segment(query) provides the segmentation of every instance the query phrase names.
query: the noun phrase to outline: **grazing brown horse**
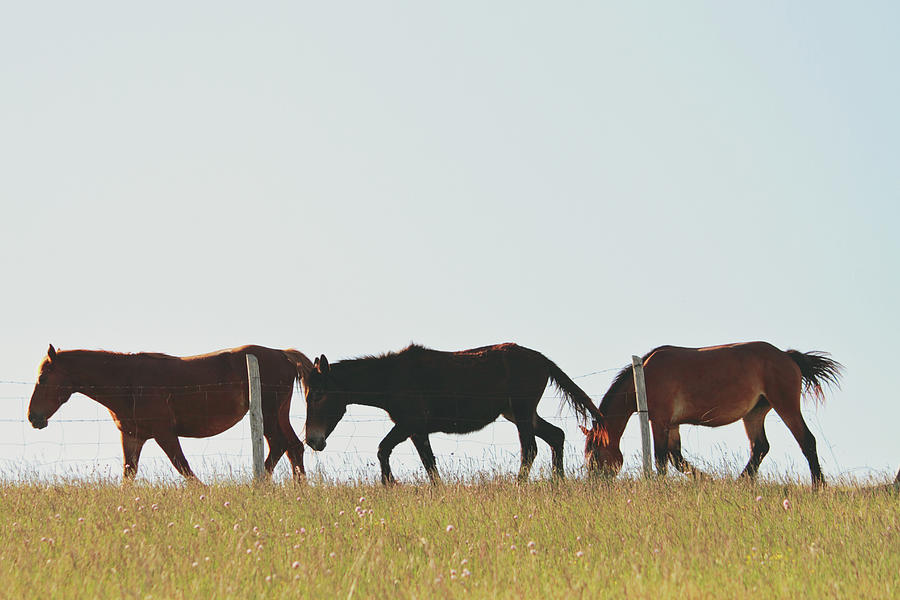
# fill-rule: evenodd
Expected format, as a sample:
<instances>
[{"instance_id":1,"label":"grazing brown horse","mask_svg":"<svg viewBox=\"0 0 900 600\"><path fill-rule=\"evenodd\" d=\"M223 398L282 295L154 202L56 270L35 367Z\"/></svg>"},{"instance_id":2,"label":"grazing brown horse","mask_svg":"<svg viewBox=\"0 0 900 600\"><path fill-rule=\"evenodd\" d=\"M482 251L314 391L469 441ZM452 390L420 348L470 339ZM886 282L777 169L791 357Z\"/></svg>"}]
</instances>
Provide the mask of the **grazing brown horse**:
<instances>
[{"instance_id":1,"label":"grazing brown horse","mask_svg":"<svg viewBox=\"0 0 900 600\"><path fill-rule=\"evenodd\" d=\"M142 447L148 439L155 439L177 470L187 478L196 479L181 449L178 437L208 437L221 433L241 420L249 408L248 377L246 355L253 354L258 359L261 385L264 435L268 441L269 453L264 465L269 475L283 454L287 451L295 480L304 476L302 443L290 425L289 412L294 382L300 372L313 368L310 360L297 350L280 350L251 345L202 355L182 358L153 353L126 354L101 351L75 350L57 352L51 344L40 366L38 379L28 408L28 419L37 430L46 427L49 419L74 392L84 394L107 408L121 433L124 461L124 479L135 478Z\"/></svg>"},{"instance_id":2,"label":"grazing brown horse","mask_svg":"<svg viewBox=\"0 0 900 600\"><path fill-rule=\"evenodd\" d=\"M682 456L679 429L680 423L716 427L742 419L751 445L751 458L741 474L754 479L761 461L770 448L764 428L764 417L773 408L793 434L809 464L813 485L824 483L817 455L815 438L805 423L800 410L801 392L812 394L815 399L824 400L822 384L837 384L843 366L819 352L782 351L766 342L750 342L703 348L658 347L643 357L649 418L652 425L657 472L665 475L669 459L680 472L696 471ZM603 416L595 421L591 430L583 429L586 436L585 454L590 472L618 473L623 463L619 443L627 422L636 407L632 366L621 370L602 399L599 409Z\"/></svg>"},{"instance_id":3,"label":"grazing brown horse","mask_svg":"<svg viewBox=\"0 0 900 600\"><path fill-rule=\"evenodd\" d=\"M579 415L584 418L588 412L596 418L599 414L588 396L550 360L538 352L508 343L456 352L443 352L412 345L401 352L338 362L330 366L324 355L316 359L313 370L303 375L307 404L306 443L315 450L323 450L328 436L344 414L349 403L378 407L386 411L395 425L379 445L377 455L380 463L383 483L394 483L388 458L393 449L407 438L411 439L432 482L440 480L428 435L433 432L466 433L480 430L502 414L517 426L522 452L519 479L526 479L537 451L535 435L551 446L553 468L556 475L563 476L563 431L537 415L536 408L549 380L553 381Z\"/></svg>"}]
</instances>

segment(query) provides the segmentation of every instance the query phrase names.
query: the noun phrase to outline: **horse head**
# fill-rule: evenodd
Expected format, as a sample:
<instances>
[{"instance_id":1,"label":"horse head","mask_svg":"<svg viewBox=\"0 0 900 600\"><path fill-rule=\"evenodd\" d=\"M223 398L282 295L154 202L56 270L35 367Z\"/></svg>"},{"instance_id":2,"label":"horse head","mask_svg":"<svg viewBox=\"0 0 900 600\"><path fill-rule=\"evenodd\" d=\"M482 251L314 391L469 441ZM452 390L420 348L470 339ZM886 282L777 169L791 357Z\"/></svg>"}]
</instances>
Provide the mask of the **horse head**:
<instances>
[{"instance_id":1,"label":"horse head","mask_svg":"<svg viewBox=\"0 0 900 600\"><path fill-rule=\"evenodd\" d=\"M584 454L589 474L596 475L615 476L620 470L623 464L623 456L618 446L610 443L610 437L604 421L594 420L591 429L580 427L586 437Z\"/></svg>"},{"instance_id":2,"label":"horse head","mask_svg":"<svg viewBox=\"0 0 900 600\"><path fill-rule=\"evenodd\" d=\"M319 451L325 448L327 438L345 413L347 406L346 400L336 387L327 358L322 355L314 361L313 369L304 376L305 395L307 406L306 433L305 437L307 445L314 450Z\"/></svg>"},{"instance_id":3,"label":"horse head","mask_svg":"<svg viewBox=\"0 0 900 600\"><path fill-rule=\"evenodd\" d=\"M64 366L60 364L61 360L51 343L47 355L40 365L37 381L28 407L28 419L34 428L41 429L46 427L49 419L70 397L74 392L74 387Z\"/></svg>"}]
</instances>

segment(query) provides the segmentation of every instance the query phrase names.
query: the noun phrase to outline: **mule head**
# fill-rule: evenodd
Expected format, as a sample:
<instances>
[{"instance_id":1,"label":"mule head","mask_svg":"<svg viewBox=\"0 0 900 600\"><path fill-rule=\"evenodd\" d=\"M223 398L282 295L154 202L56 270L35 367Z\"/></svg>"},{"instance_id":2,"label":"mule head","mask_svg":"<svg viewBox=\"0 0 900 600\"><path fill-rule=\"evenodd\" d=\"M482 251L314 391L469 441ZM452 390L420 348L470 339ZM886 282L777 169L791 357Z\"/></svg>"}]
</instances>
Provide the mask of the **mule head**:
<instances>
[{"instance_id":1,"label":"mule head","mask_svg":"<svg viewBox=\"0 0 900 600\"><path fill-rule=\"evenodd\" d=\"M28 419L34 428L41 429L46 427L49 419L70 396L74 393L74 389L64 366L60 364L61 360L52 344L48 348L47 355L39 367L38 378L28 407Z\"/></svg>"},{"instance_id":2,"label":"mule head","mask_svg":"<svg viewBox=\"0 0 900 600\"><path fill-rule=\"evenodd\" d=\"M335 385L327 358L322 355L314 361L313 369L304 377L305 396L307 405L307 412L305 440L308 446L314 450L321 451L326 445L326 440L346 412L347 404L346 400Z\"/></svg>"},{"instance_id":3,"label":"mule head","mask_svg":"<svg viewBox=\"0 0 900 600\"><path fill-rule=\"evenodd\" d=\"M591 429L580 427L586 437L584 455L590 476L616 476L623 465L623 456L617 444L611 443L609 434L604 423L594 420Z\"/></svg>"}]
</instances>

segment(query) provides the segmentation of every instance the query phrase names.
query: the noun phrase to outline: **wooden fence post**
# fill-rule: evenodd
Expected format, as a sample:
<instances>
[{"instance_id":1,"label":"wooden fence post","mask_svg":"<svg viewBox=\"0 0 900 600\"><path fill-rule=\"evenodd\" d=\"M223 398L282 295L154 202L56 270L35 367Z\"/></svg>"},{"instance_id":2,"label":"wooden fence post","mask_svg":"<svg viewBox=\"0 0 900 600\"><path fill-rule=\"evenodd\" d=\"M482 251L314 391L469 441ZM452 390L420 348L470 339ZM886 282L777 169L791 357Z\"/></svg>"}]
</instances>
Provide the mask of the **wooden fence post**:
<instances>
[{"instance_id":1,"label":"wooden fence post","mask_svg":"<svg viewBox=\"0 0 900 600\"><path fill-rule=\"evenodd\" d=\"M249 403L250 427L251 433L253 464L253 481L261 481L265 475L264 459L263 426L261 388L258 361L254 355L248 353L246 357L248 373L250 402Z\"/></svg>"},{"instance_id":2,"label":"wooden fence post","mask_svg":"<svg viewBox=\"0 0 900 600\"><path fill-rule=\"evenodd\" d=\"M652 474L651 446L646 389L643 368L640 357L632 355L632 362L636 394L637 410L640 421L642 443L643 461L643 468L644 476L649 478Z\"/></svg>"}]
</instances>

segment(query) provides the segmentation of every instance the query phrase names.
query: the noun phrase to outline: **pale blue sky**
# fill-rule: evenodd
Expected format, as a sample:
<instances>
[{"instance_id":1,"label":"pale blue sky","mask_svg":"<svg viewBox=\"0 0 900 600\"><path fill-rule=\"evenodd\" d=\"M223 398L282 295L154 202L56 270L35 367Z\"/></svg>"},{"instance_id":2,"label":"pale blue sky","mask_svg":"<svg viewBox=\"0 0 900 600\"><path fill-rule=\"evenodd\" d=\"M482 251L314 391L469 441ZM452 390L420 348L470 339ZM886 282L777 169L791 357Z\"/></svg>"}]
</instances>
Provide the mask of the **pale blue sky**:
<instances>
[{"instance_id":1,"label":"pale blue sky","mask_svg":"<svg viewBox=\"0 0 900 600\"><path fill-rule=\"evenodd\" d=\"M717 3L341 3L275 3L248 8L240 3L157 3L151 6L49 2L9 5L0 12L0 203L0 260L5 281L0 314L0 381L31 381L47 346L191 354L248 343L292 347L333 360L401 348L411 340L446 351L511 340L544 352L572 376L616 368L660 343L697 346L763 338L783 348L827 350L847 367L842 391L831 393L824 408L806 410L827 475L887 473L900 466L899 410L893 376L898 299L900 156L897 3L766 2L740 6ZM0 459L42 464L80 444L104 445L96 456L117 456L113 424L54 423L39 433L22 426L25 385L0 387L0 423L6 440ZM748 446L740 424L717 431L695 428L683 434L688 455L715 462L724 448L745 460ZM773 414L766 423L773 448L764 468L809 476L796 443ZM60 419L105 417L83 396L64 406ZM358 435L358 452L373 459L381 423ZM599 399L613 374L603 373L578 381ZM464 437L452 441L455 454L481 457L482 447ZM501 425L483 439L516 445L513 427ZM570 414L565 423L572 451L583 443ZM557 401L547 400L542 412L556 415ZM626 455L640 447L630 435Z\"/></svg>"}]
</instances>

